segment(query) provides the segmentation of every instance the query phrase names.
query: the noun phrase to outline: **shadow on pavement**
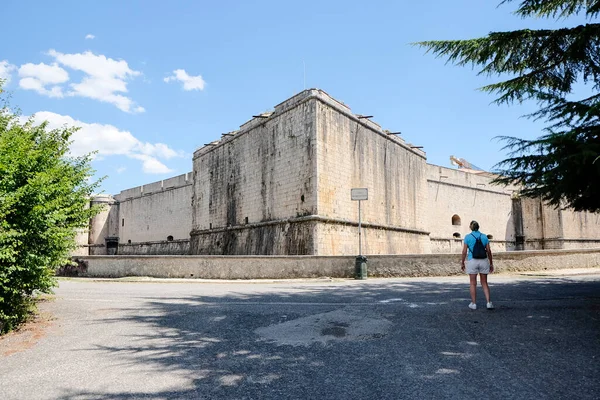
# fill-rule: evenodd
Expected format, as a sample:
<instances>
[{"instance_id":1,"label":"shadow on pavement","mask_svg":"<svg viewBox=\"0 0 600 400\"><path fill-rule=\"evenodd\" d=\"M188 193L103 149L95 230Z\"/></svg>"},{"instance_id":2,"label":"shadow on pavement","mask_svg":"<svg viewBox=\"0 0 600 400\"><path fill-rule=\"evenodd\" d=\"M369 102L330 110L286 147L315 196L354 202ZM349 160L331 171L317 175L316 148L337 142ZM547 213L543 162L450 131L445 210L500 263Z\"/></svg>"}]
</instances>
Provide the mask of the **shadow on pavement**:
<instances>
[{"instance_id":1,"label":"shadow on pavement","mask_svg":"<svg viewBox=\"0 0 600 400\"><path fill-rule=\"evenodd\" d=\"M269 291L231 292L221 295L176 296L164 298L145 298L142 307L126 309L122 317L97 320L98 324L133 323L141 333L127 333L122 346L99 346L90 350L114 356L116 365L178 378L173 388L161 391L112 393L67 392L63 399L196 399L283 399L288 398L321 399L478 398L566 398L591 399L600 397L600 281L576 281L558 278L520 281L516 283L490 283L497 310L468 310L468 283L434 283L423 280L342 285L328 284L305 284L282 288L272 284ZM319 331L322 337L293 345L283 345L256 332L269 327L289 337L304 324L318 324L321 318L343 318L344 314L349 320ZM384 321L380 333L356 337L348 334L353 325L368 317L375 321ZM483 295L479 287L480 307L484 306Z\"/></svg>"}]
</instances>

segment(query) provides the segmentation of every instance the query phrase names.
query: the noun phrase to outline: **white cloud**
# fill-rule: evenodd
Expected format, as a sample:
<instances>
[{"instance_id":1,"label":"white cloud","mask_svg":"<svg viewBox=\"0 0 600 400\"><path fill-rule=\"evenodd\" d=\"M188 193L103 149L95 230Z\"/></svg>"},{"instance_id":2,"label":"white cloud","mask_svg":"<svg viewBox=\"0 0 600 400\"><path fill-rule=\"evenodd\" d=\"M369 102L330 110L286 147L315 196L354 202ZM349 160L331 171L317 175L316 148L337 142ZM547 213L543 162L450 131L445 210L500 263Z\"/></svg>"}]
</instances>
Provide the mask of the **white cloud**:
<instances>
[{"instance_id":1,"label":"white cloud","mask_svg":"<svg viewBox=\"0 0 600 400\"><path fill-rule=\"evenodd\" d=\"M170 169L155 158L148 155L142 154L131 154L130 157L143 161L143 172L151 174L161 174L173 172L174 171Z\"/></svg>"},{"instance_id":2,"label":"white cloud","mask_svg":"<svg viewBox=\"0 0 600 400\"><path fill-rule=\"evenodd\" d=\"M69 74L62 68L56 64L48 65L43 63L37 64L28 63L23 65L19 68L18 73L21 78L19 82L20 87L27 90L34 90L40 94L52 97L64 97L62 87L58 86L59 84L69 81ZM53 86L50 88L46 87L48 86Z\"/></svg>"},{"instance_id":3,"label":"white cloud","mask_svg":"<svg viewBox=\"0 0 600 400\"><path fill-rule=\"evenodd\" d=\"M12 73L16 68L16 67L5 60L1 61L0 62L0 79L5 80L5 84L6 83L10 82Z\"/></svg>"},{"instance_id":4,"label":"white cloud","mask_svg":"<svg viewBox=\"0 0 600 400\"><path fill-rule=\"evenodd\" d=\"M205 86L205 82L201 75L196 76L192 76L188 75L184 69L178 69L173 71L173 75L168 77L164 78L164 82L179 81L183 83L183 89L187 91L196 90L203 90Z\"/></svg>"},{"instance_id":5,"label":"white cloud","mask_svg":"<svg viewBox=\"0 0 600 400\"><path fill-rule=\"evenodd\" d=\"M84 72L86 75L81 82L69 84L72 90L66 94L70 96L79 96L93 99L112 104L124 112L135 113L145 112L144 108L135 104L130 98L118 93L127 93L127 80L135 77L141 75L141 72L130 69L126 61L122 60L115 60L102 55L96 55L89 51L82 53L67 54L61 53L52 49L47 53L51 56L60 64L65 67Z\"/></svg>"},{"instance_id":6,"label":"white cloud","mask_svg":"<svg viewBox=\"0 0 600 400\"><path fill-rule=\"evenodd\" d=\"M34 90L40 94L45 95L49 97L53 97L60 98L64 97L64 93L62 92L62 88L58 86L54 86L48 90L39 80L31 77L27 77L20 80L18 85L22 88L26 90Z\"/></svg>"},{"instance_id":7,"label":"white cloud","mask_svg":"<svg viewBox=\"0 0 600 400\"><path fill-rule=\"evenodd\" d=\"M126 171L127 168L125 167L118 167L116 170L117 173L120 174L121 174Z\"/></svg>"},{"instance_id":8,"label":"white cloud","mask_svg":"<svg viewBox=\"0 0 600 400\"><path fill-rule=\"evenodd\" d=\"M34 115L34 123L38 124L44 121L48 121L48 129L60 128L66 125L81 127L72 137L71 154L77 156L97 151L99 157L119 155L142 161L143 172L154 174L174 172L158 159L168 159L182 156L183 152L178 152L170 148L166 144L142 142L127 131L123 131L111 125L94 123L87 123L76 120L68 116L42 110Z\"/></svg>"},{"instance_id":9,"label":"white cloud","mask_svg":"<svg viewBox=\"0 0 600 400\"><path fill-rule=\"evenodd\" d=\"M24 77L33 77L46 84L59 84L68 81L69 77L67 72L56 64L48 65L43 63L37 64L28 63L23 65L19 69L19 76Z\"/></svg>"},{"instance_id":10,"label":"white cloud","mask_svg":"<svg viewBox=\"0 0 600 400\"><path fill-rule=\"evenodd\" d=\"M87 39L92 40L95 38L95 35L91 34L87 34L85 37L86 41Z\"/></svg>"},{"instance_id":11,"label":"white cloud","mask_svg":"<svg viewBox=\"0 0 600 400\"><path fill-rule=\"evenodd\" d=\"M156 156L160 158L169 159L176 157L180 157L182 153L179 153L170 148L166 145L162 143L152 144L148 143L144 143L144 144L140 146L141 152L148 155Z\"/></svg>"}]
</instances>

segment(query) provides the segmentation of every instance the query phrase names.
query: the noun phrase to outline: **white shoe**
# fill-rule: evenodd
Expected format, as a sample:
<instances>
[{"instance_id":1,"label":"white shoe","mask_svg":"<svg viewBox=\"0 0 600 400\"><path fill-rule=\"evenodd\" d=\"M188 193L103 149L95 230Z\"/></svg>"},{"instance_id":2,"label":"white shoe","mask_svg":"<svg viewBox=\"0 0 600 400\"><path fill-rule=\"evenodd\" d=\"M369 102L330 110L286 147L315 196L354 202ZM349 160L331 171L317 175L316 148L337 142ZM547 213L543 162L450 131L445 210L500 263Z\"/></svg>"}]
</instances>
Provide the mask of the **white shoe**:
<instances>
[{"instance_id":1,"label":"white shoe","mask_svg":"<svg viewBox=\"0 0 600 400\"><path fill-rule=\"evenodd\" d=\"M475 310L477 309L477 305L476 304L471 302L468 306L470 309Z\"/></svg>"},{"instance_id":2,"label":"white shoe","mask_svg":"<svg viewBox=\"0 0 600 400\"><path fill-rule=\"evenodd\" d=\"M488 302L487 305L487 309L490 310L494 309L493 303L492 302Z\"/></svg>"}]
</instances>

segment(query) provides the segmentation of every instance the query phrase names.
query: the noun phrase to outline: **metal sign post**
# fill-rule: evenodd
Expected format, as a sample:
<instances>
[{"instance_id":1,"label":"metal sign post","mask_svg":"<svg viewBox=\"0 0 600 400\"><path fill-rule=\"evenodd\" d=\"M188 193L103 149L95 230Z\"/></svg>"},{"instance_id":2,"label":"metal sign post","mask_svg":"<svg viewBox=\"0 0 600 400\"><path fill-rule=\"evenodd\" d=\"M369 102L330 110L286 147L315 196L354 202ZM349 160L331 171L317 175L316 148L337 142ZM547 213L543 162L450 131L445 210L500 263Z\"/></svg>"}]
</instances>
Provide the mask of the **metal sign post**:
<instances>
[{"instance_id":1,"label":"metal sign post","mask_svg":"<svg viewBox=\"0 0 600 400\"><path fill-rule=\"evenodd\" d=\"M356 259L355 270L356 275L356 279L366 279L367 275L367 258L362 255L362 242L361 209L361 201L368 200L368 188L352 188L351 191L351 200L358 201L358 226L359 248L359 254Z\"/></svg>"},{"instance_id":2,"label":"metal sign post","mask_svg":"<svg viewBox=\"0 0 600 400\"><path fill-rule=\"evenodd\" d=\"M358 213L358 226L359 246L359 256L363 255L362 254L362 249L361 230L361 200L358 200L358 206L359 204Z\"/></svg>"}]
</instances>

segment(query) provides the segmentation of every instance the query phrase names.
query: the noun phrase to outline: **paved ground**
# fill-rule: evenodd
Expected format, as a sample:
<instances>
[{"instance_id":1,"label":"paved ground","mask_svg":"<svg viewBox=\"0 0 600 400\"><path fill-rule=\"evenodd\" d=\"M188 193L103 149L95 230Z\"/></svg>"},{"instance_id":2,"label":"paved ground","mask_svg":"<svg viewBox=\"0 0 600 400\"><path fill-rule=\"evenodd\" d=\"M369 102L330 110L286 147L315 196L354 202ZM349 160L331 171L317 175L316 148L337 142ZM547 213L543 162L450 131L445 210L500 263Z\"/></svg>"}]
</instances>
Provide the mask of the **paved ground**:
<instances>
[{"instance_id":1,"label":"paved ground","mask_svg":"<svg viewBox=\"0 0 600 400\"><path fill-rule=\"evenodd\" d=\"M252 283L127 282L79 280L62 280L55 299L41 305L46 322L0 340L0 399L20 399L385 399L478 398L501 399L599 399L600 393L600 273L568 276L493 276L490 280L497 310L487 311L481 298L477 311L468 310L467 277L444 278Z\"/></svg>"}]
</instances>

